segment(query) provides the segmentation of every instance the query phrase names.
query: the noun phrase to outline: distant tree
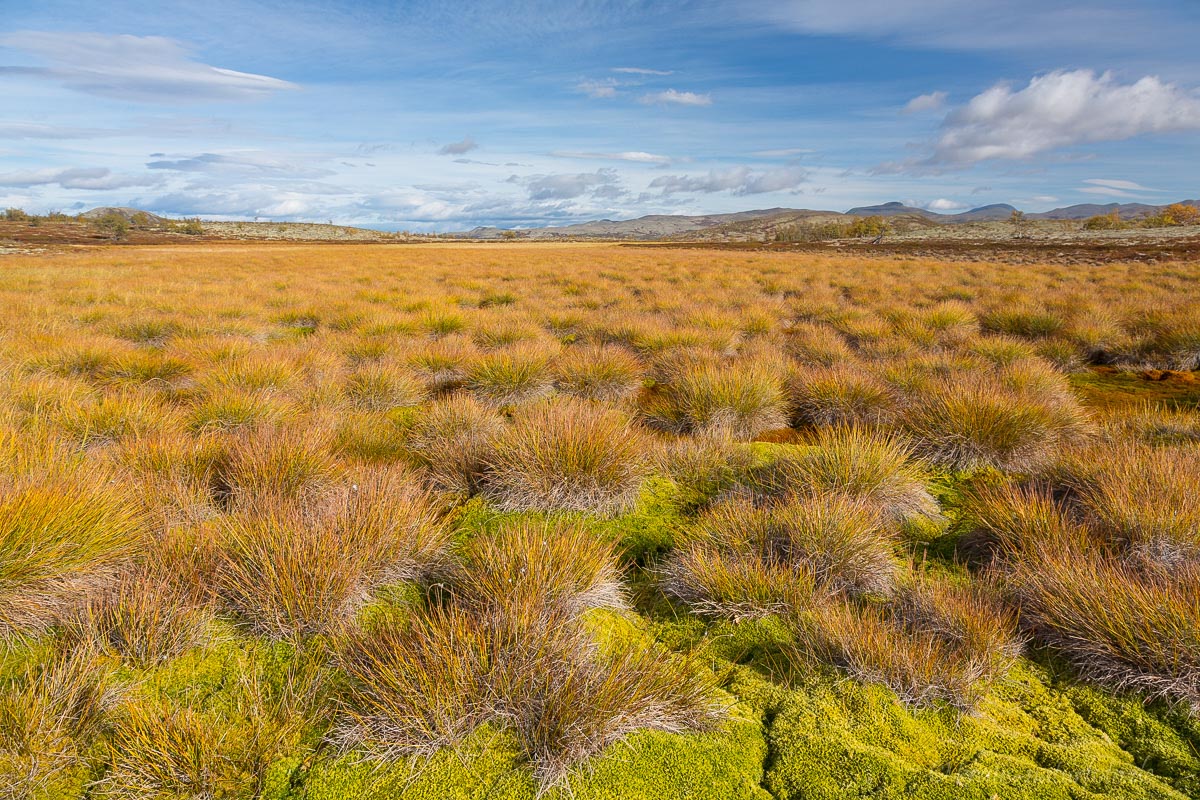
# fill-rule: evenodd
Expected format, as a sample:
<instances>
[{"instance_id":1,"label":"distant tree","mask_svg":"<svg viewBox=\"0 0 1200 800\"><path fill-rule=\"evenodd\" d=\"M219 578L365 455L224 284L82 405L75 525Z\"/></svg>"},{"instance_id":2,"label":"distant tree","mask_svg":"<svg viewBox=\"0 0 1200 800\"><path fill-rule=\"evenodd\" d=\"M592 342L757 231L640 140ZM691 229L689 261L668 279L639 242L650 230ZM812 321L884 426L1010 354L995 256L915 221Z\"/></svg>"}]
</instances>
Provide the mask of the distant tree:
<instances>
[{"instance_id":1,"label":"distant tree","mask_svg":"<svg viewBox=\"0 0 1200 800\"><path fill-rule=\"evenodd\" d=\"M30 217L23 209L17 208L7 208L4 213L4 217L7 221L14 222L25 222L29 221Z\"/></svg>"},{"instance_id":2,"label":"distant tree","mask_svg":"<svg viewBox=\"0 0 1200 800\"><path fill-rule=\"evenodd\" d=\"M1121 219L1118 211L1115 209L1109 213L1091 217L1086 220L1084 224L1084 229L1093 231L1098 230L1118 230L1128 227L1127 223Z\"/></svg>"},{"instance_id":3,"label":"distant tree","mask_svg":"<svg viewBox=\"0 0 1200 800\"><path fill-rule=\"evenodd\" d=\"M136 229L144 229L152 227L152 219L150 215L143 211L136 211L130 218L131 225Z\"/></svg>"},{"instance_id":4,"label":"distant tree","mask_svg":"<svg viewBox=\"0 0 1200 800\"><path fill-rule=\"evenodd\" d=\"M507 241L512 241L518 238L519 235L517 231L513 230L505 230L501 232L501 238Z\"/></svg>"},{"instance_id":5,"label":"distant tree","mask_svg":"<svg viewBox=\"0 0 1200 800\"><path fill-rule=\"evenodd\" d=\"M114 241L123 239L127 236L130 229L130 221L121 214L114 213L110 213L102 216L94 221L95 226L102 232L108 234Z\"/></svg>"},{"instance_id":6,"label":"distant tree","mask_svg":"<svg viewBox=\"0 0 1200 800\"><path fill-rule=\"evenodd\" d=\"M1179 226L1200 224L1200 210L1194 206L1188 205L1181 203L1175 203L1162 210L1162 217L1167 226Z\"/></svg>"},{"instance_id":7,"label":"distant tree","mask_svg":"<svg viewBox=\"0 0 1200 800\"><path fill-rule=\"evenodd\" d=\"M1026 238L1028 235L1028 229L1029 221L1025 212L1015 209L1011 213L1009 219L1015 230L1015 236L1018 238Z\"/></svg>"}]
</instances>

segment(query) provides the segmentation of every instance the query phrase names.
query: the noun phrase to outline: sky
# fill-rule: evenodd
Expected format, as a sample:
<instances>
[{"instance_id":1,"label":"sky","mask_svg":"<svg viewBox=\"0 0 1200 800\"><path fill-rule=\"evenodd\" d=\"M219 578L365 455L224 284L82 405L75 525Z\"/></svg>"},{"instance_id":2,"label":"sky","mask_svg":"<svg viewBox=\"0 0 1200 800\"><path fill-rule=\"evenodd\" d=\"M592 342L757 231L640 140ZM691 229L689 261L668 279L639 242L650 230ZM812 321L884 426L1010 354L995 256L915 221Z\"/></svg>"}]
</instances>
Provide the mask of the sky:
<instances>
[{"instance_id":1,"label":"sky","mask_svg":"<svg viewBox=\"0 0 1200 800\"><path fill-rule=\"evenodd\" d=\"M131 206L174 217L327 221L413 231L456 231L482 225L529 227L656 214L703 214L778 207L840 210L895 200L946 213L1001 202L1034 212L1077 203L1140 202L1159 204L1200 196L1200 1L1188 0L786 0L439 2L354 2L58 0L0 1L0 206L73 213L102 205Z\"/></svg>"}]
</instances>

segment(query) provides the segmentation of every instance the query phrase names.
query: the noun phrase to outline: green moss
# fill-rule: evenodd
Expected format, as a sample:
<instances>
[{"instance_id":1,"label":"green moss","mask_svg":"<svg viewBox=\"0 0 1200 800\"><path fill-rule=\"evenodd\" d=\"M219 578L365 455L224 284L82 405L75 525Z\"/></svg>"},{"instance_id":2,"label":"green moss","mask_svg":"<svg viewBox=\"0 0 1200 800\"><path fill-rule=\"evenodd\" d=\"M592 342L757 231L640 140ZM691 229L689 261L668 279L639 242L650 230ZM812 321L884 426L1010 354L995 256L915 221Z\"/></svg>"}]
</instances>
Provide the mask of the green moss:
<instances>
[{"instance_id":1,"label":"green moss","mask_svg":"<svg viewBox=\"0 0 1200 800\"><path fill-rule=\"evenodd\" d=\"M1021 666L995 696L987 698L976 716L959 718L949 711L909 711L884 687L864 686L848 681L815 681L793 692L773 718L769 730L772 758L765 784L778 798L922 798L926 800L1004 797L1046 800L1057 798L1184 798L1163 781L1135 765L1130 756L1076 713L1069 699L1049 688L1034 671Z\"/></svg>"},{"instance_id":2,"label":"green moss","mask_svg":"<svg viewBox=\"0 0 1200 800\"><path fill-rule=\"evenodd\" d=\"M1061 688L1082 718L1104 733L1130 754L1140 768L1160 776L1176 789L1189 797L1200 797L1200 719L1183 711L1156 704L1148 706L1136 697L1111 695L1089 686L1067 685Z\"/></svg>"}]
</instances>

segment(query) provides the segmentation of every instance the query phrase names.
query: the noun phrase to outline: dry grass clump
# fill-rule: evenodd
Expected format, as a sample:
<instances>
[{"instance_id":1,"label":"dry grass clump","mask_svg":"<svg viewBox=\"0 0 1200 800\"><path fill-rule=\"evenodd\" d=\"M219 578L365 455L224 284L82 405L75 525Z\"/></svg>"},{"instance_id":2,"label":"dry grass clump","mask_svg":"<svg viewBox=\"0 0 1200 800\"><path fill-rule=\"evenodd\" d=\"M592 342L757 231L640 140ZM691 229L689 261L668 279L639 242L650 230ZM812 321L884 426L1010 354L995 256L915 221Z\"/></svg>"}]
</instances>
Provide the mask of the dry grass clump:
<instances>
[{"instance_id":1,"label":"dry grass clump","mask_svg":"<svg viewBox=\"0 0 1200 800\"><path fill-rule=\"evenodd\" d=\"M560 392L584 399L609 402L621 402L634 396L641 386L644 368L639 360L625 349L612 345L596 345L569 348L554 362L555 384Z\"/></svg>"},{"instance_id":2,"label":"dry grass clump","mask_svg":"<svg viewBox=\"0 0 1200 800\"><path fill-rule=\"evenodd\" d=\"M1006 673L1019 650L1013 618L976 592L932 584L917 583L890 608L874 606L858 607L839 603L825 605L791 620L797 639L792 656L800 660L834 665L859 681L885 685L907 704L917 706L949 705L964 711L972 711L994 681Z\"/></svg>"},{"instance_id":3,"label":"dry grass clump","mask_svg":"<svg viewBox=\"0 0 1200 800\"><path fill-rule=\"evenodd\" d=\"M369 411L387 411L397 408L418 406L426 399L426 387L417 379L401 371L383 364L372 364L358 367L346 379L344 390L347 396L356 407Z\"/></svg>"},{"instance_id":4,"label":"dry grass clump","mask_svg":"<svg viewBox=\"0 0 1200 800\"><path fill-rule=\"evenodd\" d=\"M826 367L796 369L789 378L789 390L794 419L797 425L829 426L855 424L864 425L879 424L891 418L897 411L897 400L884 382L862 368L847 361Z\"/></svg>"},{"instance_id":5,"label":"dry grass clump","mask_svg":"<svg viewBox=\"0 0 1200 800\"><path fill-rule=\"evenodd\" d=\"M781 504L761 507L742 499L718 504L701 516L694 539L675 551L661 570L664 591L690 605L697 613L738 619L809 607L820 597L834 592L851 596L892 594L899 571L891 541L875 514L861 504L841 495L795 498Z\"/></svg>"},{"instance_id":6,"label":"dry grass clump","mask_svg":"<svg viewBox=\"0 0 1200 800\"><path fill-rule=\"evenodd\" d=\"M493 532L474 537L459 551L459 562L452 572L459 602L484 613L499 607L519 606L529 596L562 608L573 615L595 608L626 609L614 545L598 538L595 533L579 523L520 520L503 524Z\"/></svg>"},{"instance_id":7,"label":"dry grass clump","mask_svg":"<svg viewBox=\"0 0 1200 800\"><path fill-rule=\"evenodd\" d=\"M918 453L941 466L956 470L969 470L987 467L1016 472L1033 472L1051 465L1058 450L1087 430L1087 417L1061 377L1048 368L1029 362L1015 362L994 375L980 372L965 374L946 384L928 384L909 398L902 423L916 443Z\"/></svg>"},{"instance_id":8,"label":"dry grass clump","mask_svg":"<svg viewBox=\"0 0 1200 800\"><path fill-rule=\"evenodd\" d=\"M997 555L1007 559L1035 558L1044 549L1076 548L1082 551L1099 546L1101 542L1086 527L1072 517L1067 507L1056 499L1047 485L1022 485L1012 482L971 486L962 498L961 515L975 527L960 543L960 549L985 561Z\"/></svg>"},{"instance_id":9,"label":"dry grass clump","mask_svg":"<svg viewBox=\"0 0 1200 800\"><path fill-rule=\"evenodd\" d=\"M225 459L218 467L215 478L217 495L234 507L269 506L277 502L315 497L331 486L338 469L325 433L318 429L303 429L290 427L279 429L264 429L233 440Z\"/></svg>"},{"instance_id":10,"label":"dry grass clump","mask_svg":"<svg viewBox=\"0 0 1200 800\"><path fill-rule=\"evenodd\" d=\"M496 441L489 459L485 482L485 493L499 508L512 511L584 511L604 515L618 513L635 505L647 468L648 444L623 413L575 399L538 404L522 410Z\"/></svg>"},{"instance_id":11,"label":"dry grass clump","mask_svg":"<svg viewBox=\"0 0 1200 800\"><path fill-rule=\"evenodd\" d=\"M1114 408L1103 415L1101 422L1106 434L1117 440L1126 438L1152 445L1167 445L1200 444L1200 416L1191 411L1147 404L1139 406Z\"/></svg>"},{"instance_id":12,"label":"dry grass clump","mask_svg":"<svg viewBox=\"0 0 1200 800\"><path fill-rule=\"evenodd\" d=\"M1108 446L1093 462L1098 467L1080 489L1080 501L1086 512L1107 535L1123 543L1139 557L1170 567L1186 562L1200 563L1200 446L1195 445L1167 448L1131 444Z\"/></svg>"},{"instance_id":13,"label":"dry grass clump","mask_svg":"<svg viewBox=\"0 0 1200 800\"><path fill-rule=\"evenodd\" d=\"M182 585L150 570L129 571L115 586L90 596L81 610L66 621L66 639L74 646L87 648L95 652L115 655L134 667L147 668L164 662L208 640L208 625L212 618L211 609L197 601Z\"/></svg>"},{"instance_id":14,"label":"dry grass clump","mask_svg":"<svg viewBox=\"0 0 1200 800\"><path fill-rule=\"evenodd\" d=\"M703 504L734 488L740 478L751 470L754 464L754 456L748 446L719 435L711 436L691 436L666 440L655 452L654 459L655 469L669 477L679 489L681 498L685 505L695 506Z\"/></svg>"},{"instance_id":15,"label":"dry grass clump","mask_svg":"<svg viewBox=\"0 0 1200 800\"><path fill-rule=\"evenodd\" d=\"M372 591L381 585L419 580L440 569L449 537L428 497L410 486L405 475L391 470L372 473L314 502L279 501L235 514L223 521L216 586L223 604L264 635L284 637L336 630L369 599Z\"/></svg>"},{"instance_id":16,"label":"dry grass clump","mask_svg":"<svg viewBox=\"0 0 1200 800\"><path fill-rule=\"evenodd\" d=\"M1200 713L1200 572L1194 563L1180 566L1172 573L1147 573L1103 556L1088 556L1068 550L1043 549L1037 559L1011 562L1007 576L1020 607L1022 625L1040 642L1055 648L1072 661L1084 677L1120 690L1129 689L1189 705Z\"/></svg>"},{"instance_id":17,"label":"dry grass clump","mask_svg":"<svg viewBox=\"0 0 1200 800\"><path fill-rule=\"evenodd\" d=\"M111 679L93 652L76 650L15 670L7 670L0 680L0 797L17 799L62 796L61 791L77 782L80 769L87 766L93 741L103 728L105 713L112 704L115 694Z\"/></svg>"},{"instance_id":18,"label":"dry grass clump","mask_svg":"<svg viewBox=\"0 0 1200 800\"><path fill-rule=\"evenodd\" d=\"M515 406L532 402L547 396L553 391L553 377L550 370L551 352L539 345L518 345L484 354L466 365L464 385L480 402L499 408Z\"/></svg>"},{"instance_id":19,"label":"dry grass clump","mask_svg":"<svg viewBox=\"0 0 1200 800\"><path fill-rule=\"evenodd\" d=\"M852 498L875 511L886 522L900 523L939 518L940 509L924 484L926 476L910 444L893 435L866 428L844 426L820 430L810 448L772 463L756 471L749 482L752 489L768 498L838 494Z\"/></svg>"},{"instance_id":20,"label":"dry grass clump","mask_svg":"<svg viewBox=\"0 0 1200 800\"><path fill-rule=\"evenodd\" d=\"M581 528L518 525L469 547L461 567L453 574L451 602L406 621L390 615L368 629L349 632L340 648L339 663L349 677L337 736L344 746L360 746L379 758L426 755L456 744L485 722L513 731L543 790L563 781L573 767L640 728L682 732L707 726L721 716L710 685L684 661L642 642L622 642L615 648L600 648L579 616L585 608L611 604L619 597L613 552L603 545L587 545Z\"/></svg>"},{"instance_id":21,"label":"dry grass clump","mask_svg":"<svg viewBox=\"0 0 1200 800\"><path fill-rule=\"evenodd\" d=\"M408 445L424 468L424 474L435 488L449 492L470 493L479 488L484 471L491 457L495 441L504 430L504 420L495 410L480 403L468 395L457 394L429 405L410 432Z\"/></svg>"},{"instance_id":22,"label":"dry grass clump","mask_svg":"<svg viewBox=\"0 0 1200 800\"><path fill-rule=\"evenodd\" d=\"M426 344L423 348L411 353L407 361L419 379L423 380L429 392L436 395L459 387L466 379L468 365L479 353L469 338L458 336L448 336Z\"/></svg>"},{"instance_id":23,"label":"dry grass clump","mask_svg":"<svg viewBox=\"0 0 1200 800\"><path fill-rule=\"evenodd\" d=\"M767 365L753 361L725 361L702 359L685 363L674 368L661 392L643 401L643 414L652 425L674 431L708 434L720 433L739 440L748 440L765 431L787 427L788 417L788 404L780 373Z\"/></svg>"},{"instance_id":24,"label":"dry grass clump","mask_svg":"<svg viewBox=\"0 0 1200 800\"><path fill-rule=\"evenodd\" d=\"M77 469L50 476L27 476L5 480L0 492L0 637L39 632L58 621L88 595L111 582L119 565L133 555L141 539L143 521L138 505L124 486L110 482L110 476L96 469Z\"/></svg>"}]
</instances>

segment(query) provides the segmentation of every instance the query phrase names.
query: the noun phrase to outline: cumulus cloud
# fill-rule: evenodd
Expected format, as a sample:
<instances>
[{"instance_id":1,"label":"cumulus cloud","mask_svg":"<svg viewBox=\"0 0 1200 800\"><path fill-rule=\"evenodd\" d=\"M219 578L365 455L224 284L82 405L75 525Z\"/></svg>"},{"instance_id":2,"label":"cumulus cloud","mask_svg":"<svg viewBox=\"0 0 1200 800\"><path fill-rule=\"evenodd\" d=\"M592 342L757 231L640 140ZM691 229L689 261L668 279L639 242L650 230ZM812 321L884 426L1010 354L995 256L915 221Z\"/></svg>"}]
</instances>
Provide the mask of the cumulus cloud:
<instances>
[{"instance_id":1,"label":"cumulus cloud","mask_svg":"<svg viewBox=\"0 0 1200 800\"><path fill-rule=\"evenodd\" d=\"M550 154L556 157L578 159L589 159L612 160L637 163L664 165L672 163L672 157L640 151L630 151L611 153L565 151L554 151Z\"/></svg>"},{"instance_id":2,"label":"cumulus cloud","mask_svg":"<svg viewBox=\"0 0 1200 800\"><path fill-rule=\"evenodd\" d=\"M231 154L205 153L173 159L156 160L146 163L148 169L230 175L250 175L307 178L322 177L335 174L333 171L298 163L260 152L246 152Z\"/></svg>"},{"instance_id":3,"label":"cumulus cloud","mask_svg":"<svg viewBox=\"0 0 1200 800\"><path fill-rule=\"evenodd\" d=\"M509 178L508 182L520 184L526 187L530 200L536 201L567 200L594 193L602 187L610 186L614 187L619 183L616 171L612 169L600 169L593 173L553 174L542 174L523 177L513 176Z\"/></svg>"},{"instance_id":4,"label":"cumulus cloud","mask_svg":"<svg viewBox=\"0 0 1200 800\"><path fill-rule=\"evenodd\" d=\"M708 106L712 104L711 96L707 94L700 94L688 91L678 91L674 89L668 89L663 91L650 93L643 95L640 100L643 104L672 104L688 106Z\"/></svg>"},{"instance_id":5,"label":"cumulus cloud","mask_svg":"<svg viewBox=\"0 0 1200 800\"><path fill-rule=\"evenodd\" d=\"M467 136L463 140L446 144L437 151L441 155L463 155L476 149L480 146L471 136Z\"/></svg>"},{"instance_id":6,"label":"cumulus cloud","mask_svg":"<svg viewBox=\"0 0 1200 800\"><path fill-rule=\"evenodd\" d=\"M1054 149L1095 142L1125 140L1139 135L1200 130L1200 96L1150 75L1130 84L1121 84L1110 72L1098 75L1091 70L1057 71L1033 78L1027 86L1016 90L1008 84L997 84L948 114L927 165L961 167L996 159L1025 159Z\"/></svg>"},{"instance_id":7,"label":"cumulus cloud","mask_svg":"<svg viewBox=\"0 0 1200 800\"><path fill-rule=\"evenodd\" d=\"M649 184L650 188L657 189L664 195L683 193L709 193L726 192L740 196L798 189L800 185L808 180L808 170L795 166L756 171L744 165L724 170L714 170L701 176L667 175L656 178Z\"/></svg>"},{"instance_id":8,"label":"cumulus cloud","mask_svg":"<svg viewBox=\"0 0 1200 800\"><path fill-rule=\"evenodd\" d=\"M953 212L967 209L969 206L954 200L943 198L938 198L922 206L930 211L939 212Z\"/></svg>"},{"instance_id":9,"label":"cumulus cloud","mask_svg":"<svg viewBox=\"0 0 1200 800\"><path fill-rule=\"evenodd\" d=\"M165 37L28 31L0 35L0 45L26 52L51 64L46 67L0 66L0 75L24 75L55 81L74 91L144 102L175 102L258 99L282 90L298 88L293 83L272 77L212 66L195 60L180 42Z\"/></svg>"},{"instance_id":10,"label":"cumulus cloud","mask_svg":"<svg viewBox=\"0 0 1200 800\"><path fill-rule=\"evenodd\" d=\"M150 186L159 183L160 179L155 176L139 176L115 174L106 168L66 168L18 171L0 174L0 186L6 187L25 188L56 185L64 189L99 190L109 190L139 186Z\"/></svg>"},{"instance_id":11,"label":"cumulus cloud","mask_svg":"<svg viewBox=\"0 0 1200 800\"><path fill-rule=\"evenodd\" d=\"M944 107L949 93L942 91L936 91L918 96L910 100L903 108L903 113L910 114L940 110Z\"/></svg>"}]
</instances>

